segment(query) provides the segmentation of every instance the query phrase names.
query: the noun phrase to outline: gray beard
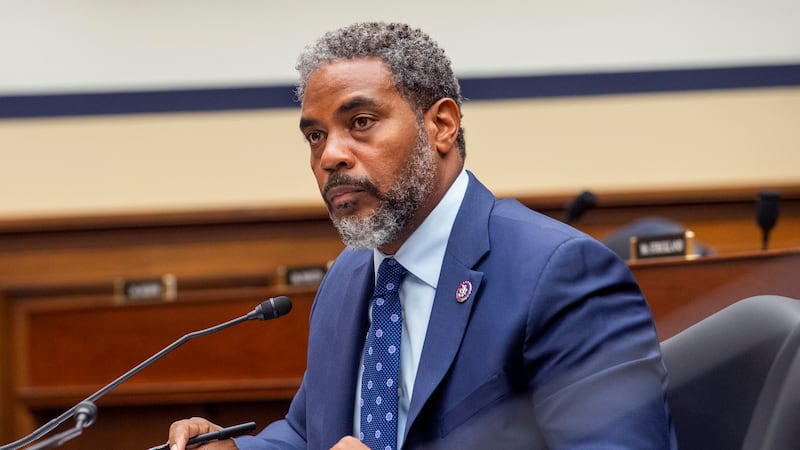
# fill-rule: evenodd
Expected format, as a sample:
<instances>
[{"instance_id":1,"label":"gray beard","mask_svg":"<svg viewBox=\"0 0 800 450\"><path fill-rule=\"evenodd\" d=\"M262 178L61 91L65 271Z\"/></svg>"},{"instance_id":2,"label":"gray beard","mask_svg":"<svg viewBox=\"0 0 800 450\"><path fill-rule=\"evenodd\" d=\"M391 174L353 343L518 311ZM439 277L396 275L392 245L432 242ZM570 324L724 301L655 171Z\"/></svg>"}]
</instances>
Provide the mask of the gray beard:
<instances>
[{"instance_id":1,"label":"gray beard","mask_svg":"<svg viewBox=\"0 0 800 450\"><path fill-rule=\"evenodd\" d=\"M435 177L435 155L432 151L423 127L417 125L419 133L416 147L398 176L394 186L384 195L378 197L378 206L372 214L364 217L344 217L338 218L331 214L331 219L345 244L350 247L360 249L373 249L395 240L408 222L416 213L421 204L433 190Z\"/></svg>"}]
</instances>

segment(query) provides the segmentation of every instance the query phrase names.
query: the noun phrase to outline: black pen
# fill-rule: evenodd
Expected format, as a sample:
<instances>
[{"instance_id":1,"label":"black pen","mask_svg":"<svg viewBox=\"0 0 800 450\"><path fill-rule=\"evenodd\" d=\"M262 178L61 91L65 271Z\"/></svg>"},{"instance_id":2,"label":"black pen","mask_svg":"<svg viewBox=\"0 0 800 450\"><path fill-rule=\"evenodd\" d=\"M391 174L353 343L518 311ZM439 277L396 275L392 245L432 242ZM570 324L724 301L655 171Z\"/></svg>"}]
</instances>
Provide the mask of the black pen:
<instances>
[{"instance_id":1,"label":"black pen","mask_svg":"<svg viewBox=\"0 0 800 450\"><path fill-rule=\"evenodd\" d=\"M248 422L224 428L217 431L201 434L190 438L187 442L187 446L195 444L207 442L213 440L220 440L238 436L253 431L256 427L256 422ZM148 450L169 450L169 443L165 443L151 448Z\"/></svg>"}]
</instances>

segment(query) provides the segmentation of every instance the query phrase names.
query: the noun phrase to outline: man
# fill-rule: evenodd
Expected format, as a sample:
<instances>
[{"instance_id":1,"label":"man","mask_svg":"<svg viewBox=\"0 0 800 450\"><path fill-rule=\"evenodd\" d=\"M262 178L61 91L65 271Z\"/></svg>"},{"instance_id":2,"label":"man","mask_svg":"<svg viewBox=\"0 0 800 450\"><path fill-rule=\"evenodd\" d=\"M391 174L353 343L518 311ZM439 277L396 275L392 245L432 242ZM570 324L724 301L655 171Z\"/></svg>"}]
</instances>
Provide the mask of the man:
<instances>
[{"instance_id":1,"label":"man","mask_svg":"<svg viewBox=\"0 0 800 450\"><path fill-rule=\"evenodd\" d=\"M300 128L309 145L311 166L333 222L347 246L321 283L311 315L307 371L285 419L267 426L259 435L206 444L206 449L325 449L329 448L484 449L606 448L661 449L676 447L665 397L666 374L649 308L625 264L597 241L559 222L533 212L514 200L499 201L464 168L465 146L460 114L461 92L446 55L426 34L402 24L360 23L326 34L300 56L298 96L302 103ZM220 428L203 418L174 422L168 440L181 450L188 437ZM388 326L402 326L397 345L381 343L394 333ZM386 304L401 307L387 319L381 316Z\"/></svg>"}]
</instances>

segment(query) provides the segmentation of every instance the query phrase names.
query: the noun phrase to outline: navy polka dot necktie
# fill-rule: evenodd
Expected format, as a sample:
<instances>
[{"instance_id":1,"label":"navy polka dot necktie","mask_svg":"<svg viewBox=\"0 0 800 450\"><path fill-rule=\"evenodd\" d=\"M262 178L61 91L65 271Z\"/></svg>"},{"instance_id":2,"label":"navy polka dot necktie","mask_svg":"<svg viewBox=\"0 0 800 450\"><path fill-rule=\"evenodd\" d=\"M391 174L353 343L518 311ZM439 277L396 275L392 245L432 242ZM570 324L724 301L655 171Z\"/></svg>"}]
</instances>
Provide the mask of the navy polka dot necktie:
<instances>
[{"instance_id":1,"label":"navy polka dot necktie","mask_svg":"<svg viewBox=\"0 0 800 450\"><path fill-rule=\"evenodd\" d=\"M402 329L402 313L399 295L399 287L407 272L405 268L392 258L386 258L379 267L376 286L372 301L372 322L365 342L363 359L364 363L362 379L360 403L360 440L373 450L392 450L397 448L398 419L398 380L400 361L400 348Z\"/></svg>"}]
</instances>

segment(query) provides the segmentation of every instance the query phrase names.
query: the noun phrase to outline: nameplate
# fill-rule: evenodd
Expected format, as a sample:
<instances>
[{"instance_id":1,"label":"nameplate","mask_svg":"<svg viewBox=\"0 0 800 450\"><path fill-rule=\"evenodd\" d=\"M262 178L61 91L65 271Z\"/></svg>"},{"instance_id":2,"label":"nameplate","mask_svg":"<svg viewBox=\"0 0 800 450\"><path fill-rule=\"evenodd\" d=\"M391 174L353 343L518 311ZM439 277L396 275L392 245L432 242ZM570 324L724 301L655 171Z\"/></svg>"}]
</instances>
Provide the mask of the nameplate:
<instances>
[{"instance_id":1,"label":"nameplate","mask_svg":"<svg viewBox=\"0 0 800 450\"><path fill-rule=\"evenodd\" d=\"M283 285L290 286L314 286L319 285L327 272L328 266L326 265L321 265L319 266L287 267L279 267L280 280Z\"/></svg>"},{"instance_id":2,"label":"nameplate","mask_svg":"<svg viewBox=\"0 0 800 450\"><path fill-rule=\"evenodd\" d=\"M120 302L125 302L158 299L156 300L173 301L177 296L177 283L174 275L168 274L160 278L152 279L145 279L129 280L119 279L115 281L115 299Z\"/></svg>"},{"instance_id":3,"label":"nameplate","mask_svg":"<svg viewBox=\"0 0 800 450\"><path fill-rule=\"evenodd\" d=\"M649 236L637 236L631 237L630 260L670 257L684 257L693 256L694 238L694 234L691 230L683 233L679 233Z\"/></svg>"}]
</instances>

